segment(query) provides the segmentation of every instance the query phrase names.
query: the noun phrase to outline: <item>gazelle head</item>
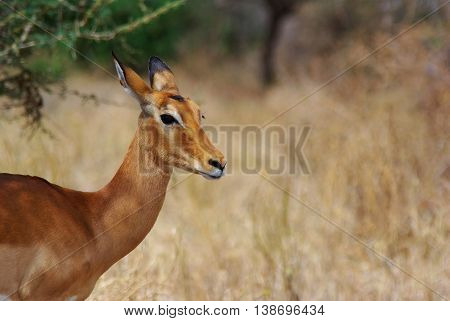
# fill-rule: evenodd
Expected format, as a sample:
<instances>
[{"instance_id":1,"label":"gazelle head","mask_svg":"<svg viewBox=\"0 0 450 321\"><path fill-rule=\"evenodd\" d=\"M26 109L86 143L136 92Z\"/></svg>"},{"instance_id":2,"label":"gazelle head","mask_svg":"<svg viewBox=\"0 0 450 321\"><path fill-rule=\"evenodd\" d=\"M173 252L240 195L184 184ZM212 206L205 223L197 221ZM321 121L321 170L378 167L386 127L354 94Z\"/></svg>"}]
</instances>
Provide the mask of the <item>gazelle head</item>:
<instances>
[{"instance_id":1,"label":"gazelle head","mask_svg":"<svg viewBox=\"0 0 450 321\"><path fill-rule=\"evenodd\" d=\"M151 150L152 161L164 167L174 167L198 174L210 179L217 179L223 176L226 164L223 154L213 145L204 131L201 124L203 116L198 105L187 97L180 95L173 73L163 61L156 57L151 57L148 64L149 80L149 85L134 71L121 63L113 53L115 66L120 82L124 89L138 101L142 110L140 118L140 128L144 131L145 143Z\"/></svg>"}]
</instances>

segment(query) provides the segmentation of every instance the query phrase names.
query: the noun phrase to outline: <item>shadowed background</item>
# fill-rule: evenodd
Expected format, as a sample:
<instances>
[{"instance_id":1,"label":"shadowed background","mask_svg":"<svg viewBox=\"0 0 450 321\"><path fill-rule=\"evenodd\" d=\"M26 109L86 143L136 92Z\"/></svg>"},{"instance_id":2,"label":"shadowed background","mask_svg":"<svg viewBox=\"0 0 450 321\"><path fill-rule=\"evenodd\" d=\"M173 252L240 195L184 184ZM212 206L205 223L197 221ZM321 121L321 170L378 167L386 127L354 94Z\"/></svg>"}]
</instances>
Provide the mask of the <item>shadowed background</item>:
<instances>
[{"instance_id":1,"label":"shadowed background","mask_svg":"<svg viewBox=\"0 0 450 321\"><path fill-rule=\"evenodd\" d=\"M311 300L435 300L450 296L450 203L450 157L448 144L450 104L450 47L449 24L449 4L272 123L280 125L313 126L304 150L312 174L268 176L272 181L399 265L407 275L259 176L235 172L216 183L194 176L169 191L157 224L143 243L103 276L89 299L96 300L288 300L292 299ZM284 0L221 1L109 0L85 1L59 1L0 1L0 171L40 176L59 185L85 191L97 190L110 180L123 159L137 126L138 106L121 88L114 76L110 53L113 48L123 61L145 76L148 56L157 55L169 62L182 93L199 102L209 124L263 125L429 13L447 1L364 0L360 1ZM227 158L234 168L238 168L243 156L235 152ZM179 182L186 175L175 174L171 183ZM223 150L230 143L221 138L219 145ZM231 143L239 149L239 136Z\"/></svg>"}]
</instances>

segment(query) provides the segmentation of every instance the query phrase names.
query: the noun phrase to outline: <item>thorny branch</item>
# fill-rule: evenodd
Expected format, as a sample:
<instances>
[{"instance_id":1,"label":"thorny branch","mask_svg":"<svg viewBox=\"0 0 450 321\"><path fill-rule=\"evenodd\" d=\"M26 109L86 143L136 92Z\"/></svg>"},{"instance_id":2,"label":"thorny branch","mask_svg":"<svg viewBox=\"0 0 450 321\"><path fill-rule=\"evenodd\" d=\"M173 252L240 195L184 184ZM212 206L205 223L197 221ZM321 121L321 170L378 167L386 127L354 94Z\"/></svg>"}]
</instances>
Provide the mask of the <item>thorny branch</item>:
<instances>
[{"instance_id":1,"label":"thorny branch","mask_svg":"<svg viewBox=\"0 0 450 321\"><path fill-rule=\"evenodd\" d=\"M45 53L61 40L75 48L78 39L87 39L97 41L104 41L111 40L119 35L131 32L173 9L183 4L187 0L176 0L168 3L155 10L148 8L143 1L138 2L142 15L125 23L109 27L107 23L99 17L98 12L106 8L116 0L92 0L78 1L64 0L30 3L26 6L20 1L5 2L0 0L0 64L0 109L9 110L13 109L21 110L20 115L26 118L26 125L40 126L42 118L43 99L42 92L55 92L54 86L49 86L54 80L41 74L37 74L27 66L27 58L31 57L38 49ZM96 103L100 102L94 95L70 91L62 84L57 94L63 96L67 94L77 95L84 101L90 100ZM42 28L47 29L48 33L43 32Z\"/></svg>"}]
</instances>

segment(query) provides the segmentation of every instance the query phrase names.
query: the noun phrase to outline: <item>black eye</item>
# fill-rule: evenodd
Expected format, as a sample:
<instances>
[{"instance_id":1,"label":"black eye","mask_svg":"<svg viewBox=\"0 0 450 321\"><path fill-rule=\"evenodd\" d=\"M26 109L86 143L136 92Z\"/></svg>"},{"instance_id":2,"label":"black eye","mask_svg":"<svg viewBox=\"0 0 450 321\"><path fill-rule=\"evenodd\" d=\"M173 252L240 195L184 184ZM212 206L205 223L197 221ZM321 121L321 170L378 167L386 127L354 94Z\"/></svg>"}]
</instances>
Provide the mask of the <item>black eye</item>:
<instances>
[{"instance_id":1,"label":"black eye","mask_svg":"<svg viewBox=\"0 0 450 321\"><path fill-rule=\"evenodd\" d=\"M172 115L168 114L162 114L160 117L162 122L166 125L169 125L178 124L178 122Z\"/></svg>"},{"instance_id":2,"label":"black eye","mask_svg":"<svg viewBox=\"0 0 450 321\"><path fill-rule=\"evenodd\" d=\"M182 96L178 95L172 95L168 97L171 98L180 102L184 102L185 100Z\"/></svg>"}]
</instances>

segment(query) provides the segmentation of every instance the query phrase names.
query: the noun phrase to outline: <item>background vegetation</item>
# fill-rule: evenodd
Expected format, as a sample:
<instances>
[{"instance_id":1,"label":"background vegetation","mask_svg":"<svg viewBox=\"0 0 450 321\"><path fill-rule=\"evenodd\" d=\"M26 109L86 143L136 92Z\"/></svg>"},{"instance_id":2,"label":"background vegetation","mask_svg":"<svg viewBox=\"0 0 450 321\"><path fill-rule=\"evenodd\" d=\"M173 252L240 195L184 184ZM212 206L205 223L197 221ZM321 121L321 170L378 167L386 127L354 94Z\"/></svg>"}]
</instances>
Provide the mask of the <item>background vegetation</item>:
<instances>
[{"instance_id":1,"label":"background vegetation","mask_svg":"<svg viewBox=\"0 0 450 321\"><path fill-rule=\"evenodd\" d=\"M169 192L156 226L142 245L103 276L90 299L236 299L383 299L442 299L437 293L450 297L450 203L450 162L448 141L450 105L450 73L449 4L274 122L283 126L309 124L313 128L305 149L312 175L270 177L275 183L393 261L410 274L405 274L258 176L235 173L216 183L193 177ZM231 0L143 1L102 0L94 1L21 1L0 2L0 171L36 175L73 189L96 190L108 182L121 162L136 127L137 105L121 91L118 82L111 75L110 49L143 74L148 57L156 54L169 61L183 92L200 102L210 124L263 124L277 115L432 11L447 2L438 0L283 1L283 11L268 0L235 1ZM229 162L237 169L241 158L237 153ZM26 124L35 127L31 135Z\"/></svg>"}]
</instances>

